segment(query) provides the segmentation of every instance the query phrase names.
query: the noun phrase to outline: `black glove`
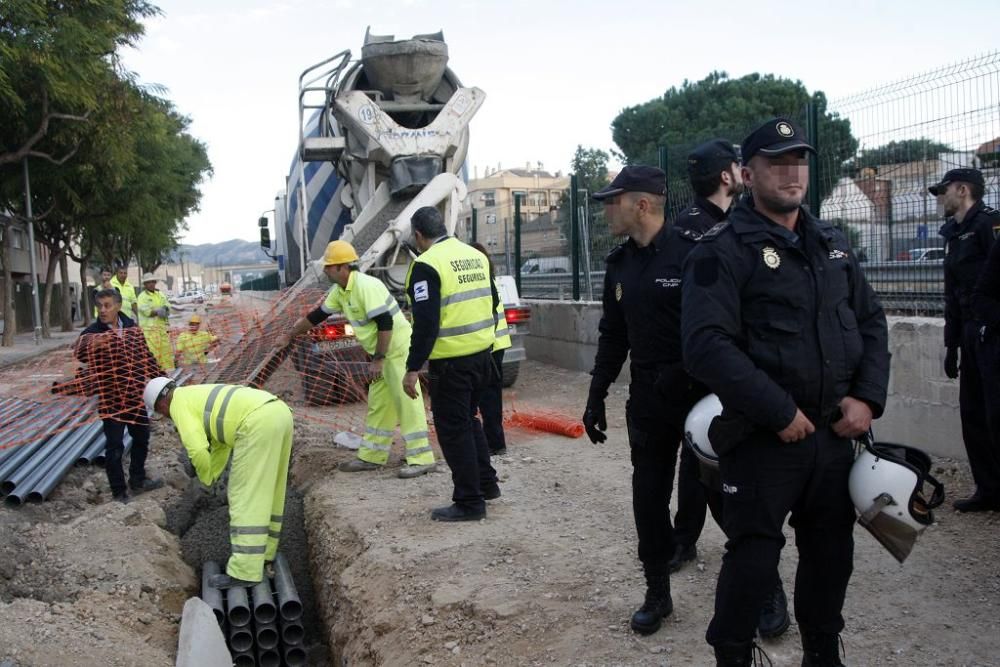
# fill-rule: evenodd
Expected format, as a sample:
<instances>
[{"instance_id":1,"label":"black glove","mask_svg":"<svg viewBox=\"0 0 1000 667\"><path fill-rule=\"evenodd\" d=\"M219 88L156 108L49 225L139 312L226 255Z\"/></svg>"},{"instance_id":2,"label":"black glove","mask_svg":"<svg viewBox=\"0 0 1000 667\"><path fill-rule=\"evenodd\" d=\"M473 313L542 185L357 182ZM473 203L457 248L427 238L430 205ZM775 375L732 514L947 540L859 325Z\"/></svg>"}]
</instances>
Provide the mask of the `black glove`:
<instances>
[{"instance_id":1,"label":"black glove","mask_svg":"<svg viewBox=\"0 0 1000 667\"><path fill-rule=\"evenodd\" d=\"M592 391L587 404L582 420L588 436L592 443L603 443L606 439L606 434L604 433L607 429L604 393Z\"/></svg>"},{"instance_id":2,"label":"black glove","mask_svg":"<svg viewBox=\"0 0 1000 667\"><path fill-rule=\"evenodd\" d=\"M959 375L959 356L957 347L949 347L947 349L944 364L945 374L950 379L956 379Z\"/></svg>"}]
</instances>

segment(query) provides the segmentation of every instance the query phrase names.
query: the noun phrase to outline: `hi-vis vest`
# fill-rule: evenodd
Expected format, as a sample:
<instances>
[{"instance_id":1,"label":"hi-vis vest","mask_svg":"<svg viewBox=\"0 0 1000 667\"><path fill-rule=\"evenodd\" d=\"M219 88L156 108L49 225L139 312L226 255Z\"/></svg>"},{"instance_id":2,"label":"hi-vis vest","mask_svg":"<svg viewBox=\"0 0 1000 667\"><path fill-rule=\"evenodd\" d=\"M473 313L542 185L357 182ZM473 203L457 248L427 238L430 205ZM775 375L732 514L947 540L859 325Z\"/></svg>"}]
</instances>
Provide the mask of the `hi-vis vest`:
<instances>
[{"instance_id":1,"label":"hi-vis vest","mask_svg":"<svg viewBox=\"0 0 1000 667\"><path fill-rule=\"evenodd\" d=\"M278 399L268 392L243 386L218 384L179 386L173 392L170 408L170 418L174 423L199 479L208 486L222 475L236 440L238 428L249 414L261 406Z\"/></svg>"},{"instance_id":2,"label":"hi-vis vest","mask_svg":"<svg viewBox=\"0 0 1000 667\"><path fill-rule=\"evenodd\" d=\"M430 359L450 358L469 355L491 348L495 340L495 323L488 263L485 256L470 246L454 238L447 238L434 244L414 261L430 265L437 273L441 283L441 306L438 336L430 354ZM409 274L407 280L407 291L411 282Z\"/></svg>"},{"instance_id":3,"label":"hi-vis vest","mask_svg":"<svg viewBox=\"0 0 1000 667\"><path fill-rule=\"evenodd\" d=\"M505 306L502 299L498 299L497 311L497 323L495 331L495 341L493 345L493 351L500 351L511 347L512 345L509 328L505 316ZM494 286L499 297L500 291L494 279Z\"/></svg>"}]
</instances>

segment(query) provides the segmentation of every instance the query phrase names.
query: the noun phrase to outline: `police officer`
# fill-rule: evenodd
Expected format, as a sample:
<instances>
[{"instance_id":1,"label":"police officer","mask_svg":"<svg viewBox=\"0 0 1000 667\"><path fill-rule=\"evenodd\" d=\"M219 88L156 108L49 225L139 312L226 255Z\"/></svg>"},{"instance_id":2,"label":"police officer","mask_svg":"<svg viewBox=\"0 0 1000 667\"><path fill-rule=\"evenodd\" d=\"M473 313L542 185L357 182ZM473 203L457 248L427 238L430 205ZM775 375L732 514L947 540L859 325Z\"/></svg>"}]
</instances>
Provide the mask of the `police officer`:
<instances>
[{"instance_id":1,"label":"police officer","mask_svg":"<svg viewBox=\"0 0 1000 667\"><path fill-rule=\"evenodd\" d=\"M432 519L442 521L473 521L486 517L485 500L497 499L501 494L482 427L474 415L493 368L491 353L495 339L496 311L499 300L490 278L487 257L448 234L441 213L428 205L417 210L411 219L416 246L421 253L411 265L406 282L406 290L412 305L413 330L402 383L405 393L415 400L419 398L417 387L419 369L429 360L430 399L440 446L451 471L454 485L453 504L432 510Z\"/></svg>"},{"instance_id":2,"label":"police officer","mask_svg":"<svg viewBox=\"0 0 1000 667\"><path fill-rule=\"evenodd\" d=\"M1000 372L995 360L983 346L988 345L981 331L983 323L972 308L972 294L1000 228L1000 213L982 203L985 185L982 173L975 169L954 169L947 172L943 180L928 189L937 198L949 220L938 231L945 240L945 372L950 379L960 379L960 411L964 441L976 489L971 497L954 501L954 508L961 512L1000 510L1000 420L1000 408L994 388L1000 380Z\"/></svg>"},{"instance_id":3,"label":"police officer","mask_svg":"<svg viewBox=\"0 0 1000 667\"><path fill-rule=\"evenodd\" d=\"M605 216L612 235L630 237L607 256L602 315L589 395L583 422L591 442L598 443L606 440L605 398L629 354L631 379L626 417L632 464L633 509L638 537L638 553L647 583L644 603L631 617L631 628L642 635L656 632L673 609L669 579L669 564L675 548L669 506L677 454L684 417L698 395L683 372L680 351L680 267L684 255L670 251L670 228L664 223L665 175L660 169L646 166L628 166L605 188L592 195L605 206Z\"/></svg>"},{"instance_id":4,"label":"police officer","mask_svg":"<svg viewBox=\"0 0 1000 667\"><path fill-rule=\"evenodd\" d=\"M808 180L807 152L815 152L800 128L786 118L773 118L756 129L742 142L743 180L752 196L736 205L728 220L704 234L684 265L682 334L685 365L692 376L718 395L725 409L710 427L710 439L719 455L724 497L723 520L728 542L717 585L715 614L706 633L719 665L749 665L760 604L774 585L779 556L784 543L782 525L789 512L799 554L794 607L802 637L804 667L841 665L838 640L844 624L841 612L852 567L854 509L848 493L848 475L853 462L852 438L863 434L885 406L889 368L886 319L842 232L801 208Z\"/></svg>"}]
</instances>

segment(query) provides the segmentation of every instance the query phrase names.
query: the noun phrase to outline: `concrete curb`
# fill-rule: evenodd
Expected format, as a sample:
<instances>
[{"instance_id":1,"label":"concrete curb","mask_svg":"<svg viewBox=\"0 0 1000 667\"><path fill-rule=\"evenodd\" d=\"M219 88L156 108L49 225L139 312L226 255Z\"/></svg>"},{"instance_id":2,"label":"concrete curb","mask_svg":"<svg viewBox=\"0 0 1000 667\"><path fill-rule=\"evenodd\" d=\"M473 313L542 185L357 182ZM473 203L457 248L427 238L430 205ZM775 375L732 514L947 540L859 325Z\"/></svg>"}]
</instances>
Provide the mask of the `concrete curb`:
<instances>
[{"instance_id":1,"label":"concrete curb","mask_svg":"<svg viewBox=\"0 0 1000 667\"><path fill-rule=\"evenodd\" d=\"M217 620L210 606L198 597L191 597L184 605L179 636L176 667L232 667L233 662Z\"/></svg>"}]
</instances>

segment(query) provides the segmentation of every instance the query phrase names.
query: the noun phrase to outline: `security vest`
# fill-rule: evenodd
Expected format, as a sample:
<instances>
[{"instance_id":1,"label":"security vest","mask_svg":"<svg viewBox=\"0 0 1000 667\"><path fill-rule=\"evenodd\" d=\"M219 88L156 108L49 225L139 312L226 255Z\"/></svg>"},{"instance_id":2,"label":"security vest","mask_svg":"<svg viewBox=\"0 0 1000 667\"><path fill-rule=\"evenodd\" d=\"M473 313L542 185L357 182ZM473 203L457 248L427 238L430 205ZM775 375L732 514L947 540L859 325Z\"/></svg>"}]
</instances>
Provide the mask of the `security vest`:
<instances>
[{"instance_id":1,"label":"security vest","mask_svg":"<svg viewBox=\"0 0 1000 667\"><path fill-rule=\"evenodd\" d=\"M120 283L116 275L111 278L110 282L113 287L117 288L121 295L122 299L122 305L121 312L125 313L130 318L134 317L134 313L132 309L132 304L136 303L137 297L134 286L127 280L123 283Z\"/></svg>"},{"instance_id":2,"label":"security vest","mask_svg":"<svg viewBox=\"0 0 1000 667\"><path fill-rule=\"evenodd\" d=\"M396 354L405 354L409 349L412 327L400 310L397 303L381 280L357 271L352 271L345 289L336 284L329 290L323 305L324 312L343 314L352 326L357 340L368 354L375 354L378 338L378 330L374 318L384 313L390 313L393 321L392 336L387 357Z\"/></svg>"},{"instance_id":3,"label":"security vest","mask_svg":"<svg viewBox=\"0 0 1000 667\"><path fill-rule=\"evenodd\" d=\"M505 305L501 299L498 299L498 304L496 309L497 317L497 323L495 331L495 340L493 346L493 351L500 351L511 347L512 343L509 328L505 316ZM494 279L494 286L499 297L500 291Z\"/></svg>"},{"instance_id":4,"label":"security vest","mask_svg":"<svg viewBox=\"0 0 1000 667\"><path fill-rule=\"evenodd\" d=\"M217 338L207 331L192 331L188 330L179 334L176 344L177 352L180 358L180 363L185 365L202 364L207 363L207 351L211 345Z\"/></svg>"},{"instance_id":5,"label":"security vest","mask_svg":"<svg viewBox=\"0 0 1000 667\"><path fill-rule=\"evenodd\" d=\"M206 485L213 483L224 471L233 447L237 441L237 433L241 424L250 413L265 404L279 399L266 391L237 385L206 384L177 387L173 391L169 410L171 419L175 425L199 479Z\"/></svg>"},{"instance_id":6,"label":"security vest","mask_svg":"<svg viewBox=\"0 0 1000 667\"><path fill-rule=\"evenodd\" d=\"M170 310L166 296L160 291L150 292L144 289L136 299L138 310L138 322L141 327L145 328L154 327L165 328L167 324L166 320L153 315L153 311L164 307Z\"/></svg>"},{"instance_id":7,"label":"security vest","mask_svg":"<svg viewBox=\"0 0 1000 667\"><path fill-rule=\"evenodd\" d=\"M436 271L441 281L440 298L441 307L438 336L430 354L430 359L450 358L469 355L491 348L495 340L495 323L488 263L484 255L470 246L454 238L447 238L435 243L414 261L428 264ZM407 291L410 287L410 274L407 278Z\"/></svg>"}]
</instances>

